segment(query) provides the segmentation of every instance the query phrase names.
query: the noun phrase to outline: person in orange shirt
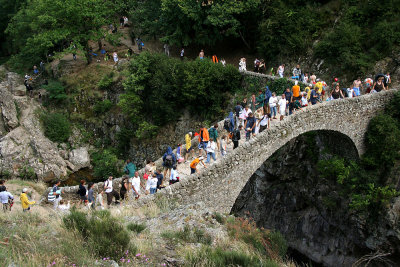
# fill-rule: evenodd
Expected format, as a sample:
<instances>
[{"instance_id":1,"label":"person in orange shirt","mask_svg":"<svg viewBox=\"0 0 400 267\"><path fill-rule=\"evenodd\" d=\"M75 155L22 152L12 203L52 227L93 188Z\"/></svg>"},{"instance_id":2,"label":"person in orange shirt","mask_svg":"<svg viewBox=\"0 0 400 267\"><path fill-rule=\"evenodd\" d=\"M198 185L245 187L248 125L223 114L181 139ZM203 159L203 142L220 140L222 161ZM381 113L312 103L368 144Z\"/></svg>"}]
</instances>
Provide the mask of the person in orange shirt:
<instances>
[{"instance_id":1,"label":"person in orange shirt","mask_svg":"<svg viewBox=\"0 0 400 267\"><path fill-rule=\"evenodd\" d=\"M294 101L296 100L300 100L301 99L300 90L300 86L298 85L298 81L295 81L295 85L292 88L292 90Z\"/></svg>"},{"instance_id":2,"label":"person in orange shirt","mask_svg":"<svg viewBox=\"0 0 400 267\"><path fill-rule=\"evenodd\" d=\"M197 169L197 165L201 162L204 167L207 168L204 162L203 163L204 157L201 156L197 158L192 161L190 165L191 173L192 174L196 173L198 171Z\"/></svg>"},{"instance_id":3,"label":"person in orange shirt","mask_svg":"<svg viewBox=\"0 0 400 267\"><path fill-rule=\"evenodd\" d=\"M199 135L199 157L202 156L202 150L206 150L208 143L210 139L209 138L209 134L208 130L204 127L203 126L200 130Z\"/></svg>"}]
</instances>

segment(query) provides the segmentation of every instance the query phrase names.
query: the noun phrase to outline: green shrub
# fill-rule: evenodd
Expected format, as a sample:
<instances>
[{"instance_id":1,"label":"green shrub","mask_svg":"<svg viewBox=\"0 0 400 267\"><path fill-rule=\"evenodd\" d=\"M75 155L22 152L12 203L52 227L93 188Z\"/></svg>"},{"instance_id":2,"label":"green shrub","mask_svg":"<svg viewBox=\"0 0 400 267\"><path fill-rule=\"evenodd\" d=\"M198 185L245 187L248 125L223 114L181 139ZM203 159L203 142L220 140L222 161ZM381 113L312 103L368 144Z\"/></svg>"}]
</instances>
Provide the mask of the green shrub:
<instances>
[{"instance_id":1,"label":"green shrub","mask_svg":"<svg viewBox=\"0 0 400 267\"><path fill-rule=\"evenodd\" d=\"M187 261L186 266L204 266L217 267L234 266L251 267L255 266L270 267L276 267L280 266L279 264L270 260L266 259L262 259L255 256L252 256L240 251L232 250L225 250L219 247L215 248L212 248L208 246L205 246L196 253L192 254L188 254L186 257Z\"/></svg>"},{"instance_id":2,"label":"green shrub","mask_svg":"<svg viewBox=\"0 0 400 267\"><path fill-rule=\"evenodd\" d=\"M97 115L105 114L107 112L113 107L113 103L110 100L106 99L104 101L98 102L94 105L93 110Z\"/></svg>"},{"instance_id":3,"label":"green shrub","mask_svg":"<svg viewBox=\"0 0 400 267\"><path fill-rule=\"evenodd\" d=\"M51 141L55 142L59 142L59 143L67 141L71 134L71 126L69 121L68 118L64 115L60 113L49 113L47 114L43 113L40 117L41 120L44 126L44 132L45 136L49 138Z\"/></svg>"},{"instance_id":4,"label":"green shrub","mask_svg":"<svg viewBox=\"0 0 400 267\"><path fill-rule=\"evenodd\" d=\"M293 88L291 87L295 84L293 82L285 78L280 78L272 81L268 81L267 84L268 85L271 92L275 92L277 95L278 96L283 94L287 88Z\"/></svg>"},{"instance_id":5,"label":"green shrub","mask_svg":"<svg viewBox=\"0 0 400 267\"><path fill-rule=\"evenodd\" d=\"M50 81L49 81L48 85L43 85L42 87L47 91L49 103L60 104L64 103L68 98L68 96L65 91L65 89L62 83L57 81L52 80Z\"/></svg>"},{"instance_id":6,"label":"green shrub","mask_svg":"<svg viewBox=\"0 0 400 267\"><path fill-rule=\"evenodd\" d=\"M275 251L277 251L279 256L283 259L286 255L288 247L287 242L282 234L278 231L272 231L267 234L272 250Z\"/></svg>"},{"instance_id":7,"label":"green shrub","mask_svg":"<svg viewBox=\"0 0 400 267\"><path fill-rule=\"evenodd\" d=\"M110 88L110 87L113 83L113 78L114 74L115 73L111 72L108 74L104 75L100 81L99 81L97 85L98 89L102 90L106 90L106 89Z\"/></svg>"},{"instance_id":8,"label":"green shrub","mask_svg":"<svg viewBox=\"0 0 400 267\"><path fill-rule=\"evenodd\" d=\"M33 168L29 166L25 165L24 165L20 167L18 171L18 177L23 180L36 180L37 177L35 172Z\"/></svg>"},{"instance_id":9,"label":"green shrub","mask_svg":"<svg viewBox=\"0 0 400 267\"><path fill-rule=\"evenodd\" d=\"M190 227L186 225L185 225L183 229L178 231L167 231L161 234L162 237L173 241L189 243L199 243L209 245L212 243L212 237L203 230L196 227Z\"/></svg>"},{"instance_id":10,"label":"green shrub","mask_svg":"<svg viewBox=\"0 0 400 267\"><path fill-rule=\"evenodd\" d=\"M93 166L93 173L95 177L100 178L105 178L109 176L109 175L116 176L122 175L122 165L115 154L110 150L105 149L97 152L92 153L91 155Z\"/></svg>"},{"instance_id":11,"label":"green shrub","mask_svg":"<svg viewBox=\"0 0 400 267\"><path fill-rule=\"evenodd\" d=\"M221 224L225 224L225 219L223 215L217 212L216 211L213 215L214 219L219 223Z\"/></svg>"},{"instance_id":12,"label":"green shrub","mask_svg":"<svg viewBox=\"0 0 400 267\"><path fill-rule=\"evenodd\" d=\"M109 257L115 260L119 260L130 247L129 235L128 233L117 219L111 216L109 211L98 211L94 212L89 216L82 212L73 209L70 214L65 216L63 220L65 227L70 230L75 230L80 233L90 249L100 257Z\"/></svg>"},{"instance_id":13,"label":"green shrub","mask_svg":"<svg viewBox=\"0 0 400 267\"><path fill-rule=\"evenodd\" d=\"M135 223L130 223L127 225L127 229L136 233L140 233L144 230L146 229L146 225L145 224Z\"/></svg>"}]
</instances>

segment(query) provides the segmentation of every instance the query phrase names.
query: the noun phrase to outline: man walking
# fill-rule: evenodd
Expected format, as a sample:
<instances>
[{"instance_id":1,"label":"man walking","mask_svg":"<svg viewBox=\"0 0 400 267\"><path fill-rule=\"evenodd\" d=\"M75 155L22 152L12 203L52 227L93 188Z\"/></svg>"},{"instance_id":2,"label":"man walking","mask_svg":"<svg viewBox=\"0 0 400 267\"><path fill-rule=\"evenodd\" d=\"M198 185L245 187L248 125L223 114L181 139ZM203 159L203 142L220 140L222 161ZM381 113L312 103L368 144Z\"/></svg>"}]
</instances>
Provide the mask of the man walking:
<instances>
[{"instance_id":1,"label":"man walking","mask_svg":"<svg viewBox=\"0 0 400 267\"><path fill-rule=\"evenodd\" d=\"M107 181L104 184L104 189L107 196L107 204L109 208L112 202L113 197L115 197L115 204L119 204L119 198L120 198L118 193L113 189L113 184L112 179L113 181L113 176L109 176Z\"/></svg>"}]
</instances>

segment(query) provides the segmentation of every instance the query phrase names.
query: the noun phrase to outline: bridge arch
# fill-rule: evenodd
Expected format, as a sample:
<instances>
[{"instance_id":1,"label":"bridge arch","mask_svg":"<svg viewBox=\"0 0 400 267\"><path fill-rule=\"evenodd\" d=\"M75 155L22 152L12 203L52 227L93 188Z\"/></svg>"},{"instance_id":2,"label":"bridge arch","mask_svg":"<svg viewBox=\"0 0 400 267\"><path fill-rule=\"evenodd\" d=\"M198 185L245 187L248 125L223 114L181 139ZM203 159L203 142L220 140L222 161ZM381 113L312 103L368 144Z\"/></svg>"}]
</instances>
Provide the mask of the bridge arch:
<instances>
[{"instance_id":1,"label":"bridge arch","mask_svg":"<svg viewBox=\"0 0 400 267\"><path fill-rule=\"evenodd\" d=\"M357 149L359 157L364 153L364 136L370 120L380 112L396 91L393 90L376 94L371 94L356 98L336 100L309 107L288 117L283 121L275 125L244 144L229 154L221 161L199 174L190 176L160 192L161 195L176 199L182 203L204 202L213 211L229 213L235 201L251 176L274 152L291 140L302 134L312 131L326 130L338 132L348 137Z\"/></svg>"}]
</instances>

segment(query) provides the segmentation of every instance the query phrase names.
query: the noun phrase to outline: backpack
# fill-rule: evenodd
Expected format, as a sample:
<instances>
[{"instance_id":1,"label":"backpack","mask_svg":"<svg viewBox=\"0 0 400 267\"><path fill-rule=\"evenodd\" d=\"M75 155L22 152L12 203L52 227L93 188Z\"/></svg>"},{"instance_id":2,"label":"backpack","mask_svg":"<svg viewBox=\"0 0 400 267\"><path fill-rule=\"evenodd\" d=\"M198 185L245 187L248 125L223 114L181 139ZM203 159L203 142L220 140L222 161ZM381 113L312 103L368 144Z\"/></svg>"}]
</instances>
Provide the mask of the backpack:
<instances>
[{"instance_id":1,"label":"backpack","mask_svg":"<svg viewBox=\"0 0 400 267\"><path fill-rule=\"evenodd\" d=\"M225 118L224 123L224 129L228 131L229 131L230 127L232 126L231 124L231 120L228 116L228 118Z\"/></svg>"},{"instance_id":2,"label":"backpack","mask_svg":"<svg viewBox=\"0 0 400 267\"><path fill-rule=\"evenodd\" d=\"M53 188L51 188L48 194L48 199L47 197L48 202L54 202L56 198L56 195L53 194Z\"/></svg>"},{"instance_id":3,"label":"backpack","mask_svg":"<svg viewBox=\"0 0 400 267\"><path fill-rule=\"evenodd\" d=\"M173 167L173 158L171 154L168 154L165 159L165 166L171 168Z\"/></svg>"}]
</instances>

